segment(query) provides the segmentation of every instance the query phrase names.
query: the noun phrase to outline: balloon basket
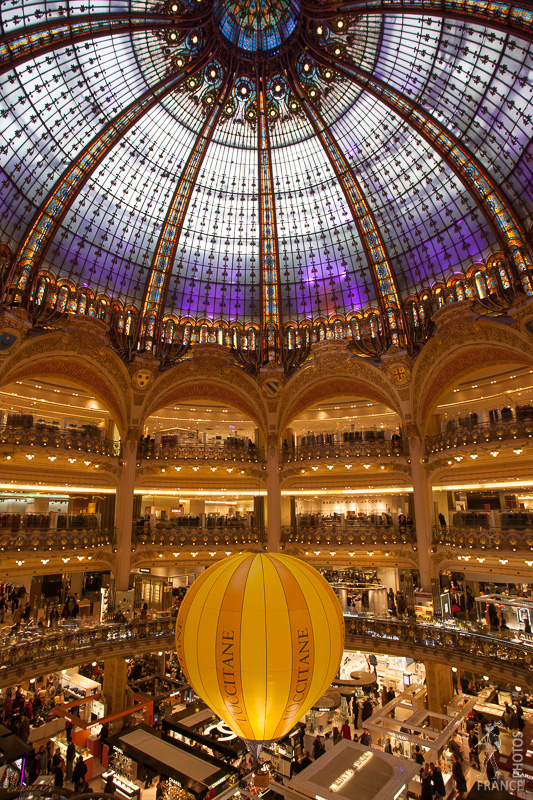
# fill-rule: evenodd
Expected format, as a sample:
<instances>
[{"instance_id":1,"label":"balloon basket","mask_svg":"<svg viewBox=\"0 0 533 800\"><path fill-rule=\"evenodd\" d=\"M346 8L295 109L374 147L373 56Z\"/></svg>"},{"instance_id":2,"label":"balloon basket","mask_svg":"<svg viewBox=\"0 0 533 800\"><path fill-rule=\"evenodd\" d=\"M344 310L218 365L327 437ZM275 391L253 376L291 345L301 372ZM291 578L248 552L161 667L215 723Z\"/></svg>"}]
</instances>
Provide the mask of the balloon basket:
<instances>
[{"instance_id":1,"label":"balloon basket","mask_svg":"<svg viewBox=\"0 0 533 800\"><path fill-rule=\"evenodd\" d=\"M263 772L255 772L253 775L253 782L255 787L261 789L266 789L269 785L270 777L270 773L267 771Z\"/></svg>"}]
</instances>

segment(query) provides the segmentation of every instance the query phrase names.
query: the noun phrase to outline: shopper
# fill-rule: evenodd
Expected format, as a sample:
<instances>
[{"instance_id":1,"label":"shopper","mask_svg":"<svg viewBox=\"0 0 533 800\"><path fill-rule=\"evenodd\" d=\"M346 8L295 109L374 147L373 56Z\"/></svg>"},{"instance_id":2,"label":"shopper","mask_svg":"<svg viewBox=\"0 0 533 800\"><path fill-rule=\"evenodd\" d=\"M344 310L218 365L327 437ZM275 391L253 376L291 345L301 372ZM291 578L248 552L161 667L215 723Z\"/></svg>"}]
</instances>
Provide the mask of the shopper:
<instances>
[{"instance_id":1,"label":"shopper","mask_svg":"<svg viewBox=\"0 0 533 800\"><path fill-rule=\"evenodd\" d=\"M72 776L74 785L74 792L79 793L81 785L85 779L87 771L87 766L84 764L82 756L78 756L76 763L74 767Z\"/></svg>"},{"instance_id":2,"label":"shopper","mask_svg":"<svg viewBox=\"0 0 533 800\"><path fill-rule=\"evenodd\" d=\"M417 744L414 751L413 758L414 761L419 764L422 765L424 764L424 756L421 751L420 746Z\"/></svg>"},{"instance_id":3,"label":"shopper","mask_svg":"<svg viewBox=\"0 0 533 800\"><path fill-rule=\"evenodd\" d=\"M349 724L346 722L344 722L341 728L341 734L342 738L350 740L352 739L351 730Z\"/></svg>"},{"instance_id":4,"label":"shopper","mask_svg":"<svg viewBox=\"0 0 533 800\"><path fill-rule=\"evenodd\" d=\"M57 787L63 787L63 779L64 781L63 771L60 765L58 765L53 769L54 785Z\"/></svg>"},{"instance_id":5,"label":"shopper","mask_svg":"<svg viewBox=\"0 0 533 800\"><path fill-rule=\"evenodd\" d=\"M321 737L317 735L313 743L313 759L316 760L325 752L325 747Z\"/></svg>"},{"instance_id":6,"label":"shopper","mask_svg":"<svg viewBox=\"0 0 533 800\"><path fill-rule=\"evenodd\" d=\"M373 707L371 702L368 697L363 701L362 712L362 723L363 723L372 716L373 712Z\"/></svg>"},{"instance_id":7,"label":"shopper","mask_svg":"<svg viewBox=\"0 0 533 800\"><path fill-rule=\"evenodd\" d=\"M454 752L452 755L452 773L455 783L457 793L456 800L463 800L463 798L467 789L466 781L464 776L460 757L458 753Z\"/></svg>"},{"instance_id":8,"label":"shopper","mask_svg":"<svg viewBox=\"0 0 533 800\"><path fill-rule=\"evenodd\" d=\"M76 749L74 744L71 739L67 747L66 756L66 778L67 782L72 782L73 767L76 751Z\"/></svg>"},{"instance_id":9,"label":"shopper","mask_svg":"<svg viewBox=\"0 0 533 800\"><path fill-rule=\"evenodd\" d=\"M420 800L433 800L433 788L431 776L430 772L425 767L421 770L420 777L421 787L421 791Z\"/></svg>"},{"instance_id":10,"label":"shopper","mask_svg":"<svg viewBox=\"0 0 533 800\"><path fill-rule=\"evenodd\" d=\"M342 737L341 733L338 727L335 725L332 729L333 744L335 745Z\"/></svg>"},{"instance_id":11,"label":"shopper","mask_svg":"<svg viewBox=\"0 0 533 800\"><path fill-rule=\"evenodd\" d=\"M430 771L431 779L436 800L443 800L446 796L444 781L440 767L438 763L430 762Z\"/></svg>"},{"instance_id":12,"label":"shopper","mask_svg":"<svg viewBox=\"0 0 533 800\"><path fill-rule=\"evenodd\" d=\"M324 748L325 752L329 751L334 745L334 742L331 736L330 732L326 732L325 735L324 743Z\"/></svg>"},{"instance_id":13,"label":"shopper","mask_svg":"<svg viewBox=\"0 0 533 800\"><path fill-rule=\"evenodd\" d=\"M116 787L113 780L113 776L114 775L110 774L107 779L104 788L104 794L113 795L114 795L116 788Z\"/></svg>"},{"instance_id":14,"label":"shopper","mask_svg":"<svg viewBox=\"0 0 533 800\"><path fill-rule=\"evenodd\" d=\"M367 729L364 729L359 740L359 743L367 747L369 747L372 743L371 735L369 733Z\"/></svg>"},{"instance_id":15,"label":"shopper","mask_svg":"<svg viewBox=\"0 0 533 800\"><path fill-rule=\"evenodd\" d=\"M390 754L392 754L392 748L390 739L387 738L384 744L384 752Z\"/></svg>"}]
</instances>

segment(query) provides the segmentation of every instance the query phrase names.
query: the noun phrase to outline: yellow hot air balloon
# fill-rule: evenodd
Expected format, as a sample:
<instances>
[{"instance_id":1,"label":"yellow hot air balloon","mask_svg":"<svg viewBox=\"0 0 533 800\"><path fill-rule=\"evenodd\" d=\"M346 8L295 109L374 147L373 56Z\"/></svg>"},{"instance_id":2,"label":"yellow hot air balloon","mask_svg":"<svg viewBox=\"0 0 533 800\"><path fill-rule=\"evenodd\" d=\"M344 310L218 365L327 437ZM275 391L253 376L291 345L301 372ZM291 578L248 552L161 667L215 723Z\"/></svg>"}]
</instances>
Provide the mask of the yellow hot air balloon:
<instances>
[{"instance_id":1,"label":"yellow hot air balloon","mask_svg":"<svg viewBox=\"0 0 533 800\"><path fill-rule=\"evenodd\" d=\"M257 756L262 742L281 739L325 692L338 670L344 646L344 621L339 603L330 586L316 570L301 560L284 554L247 553L226 558L203 573L188 591L181 605L176 624L176 647L180 663L189 682L195 691L232 730L247 743L252 753Z\"/></svg>"}]
</instances>

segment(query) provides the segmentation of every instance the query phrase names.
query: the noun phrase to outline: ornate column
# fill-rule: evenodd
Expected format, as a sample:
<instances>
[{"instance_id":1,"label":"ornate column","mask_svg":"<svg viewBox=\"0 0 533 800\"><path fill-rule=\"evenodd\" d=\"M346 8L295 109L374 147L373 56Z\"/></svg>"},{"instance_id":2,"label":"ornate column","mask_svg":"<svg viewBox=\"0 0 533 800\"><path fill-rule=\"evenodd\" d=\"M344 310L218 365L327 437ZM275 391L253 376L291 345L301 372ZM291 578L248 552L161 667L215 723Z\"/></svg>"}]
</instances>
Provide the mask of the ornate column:
<instances>
[{"instance_id":1,"label":"ornate column","mask_svg":"<svg viewBox=\"0 0 533 800\"><path fill-rule=\"evenodd\" d=\"M131 552L131 541L132 529L136 463L137 455L138 431L130 429L126 438L122 445L122 458L123 464L117 489L115 511L116 545L115 587L117 591L127 591L129 587Z\"/></svg>"},{"instance_id":2,"label":"ornate column","mask_svg":"<svg viewBox=\"0 0 533 800\"><path fill-rule=\"evenodd\" d=\"M267 475L266 479L267 495L267 512L266 516L267 538L268 548L269 552L275 552L279 551L280 538L281 532L281 495L279 475L279 468L280 452L279 441L277 433L273 433L268 436L267 444L266 461Z\"/></svg>"},{"instance_id":3,"label":"ornate column","mask_svg":"<svg viewBox=\"0 0 533 800\"><path fill-rule=\"evenodd\" d=\"M421 587L425 592L431 592L432 564L431 554L432 542L433 515L430 483L424 465L425 451L424 442L416 426L412 424L407 427L406 436L408 441L414 497L414 506L415 520L418 548L418 557Z\"/></svg>"}]
</instances>

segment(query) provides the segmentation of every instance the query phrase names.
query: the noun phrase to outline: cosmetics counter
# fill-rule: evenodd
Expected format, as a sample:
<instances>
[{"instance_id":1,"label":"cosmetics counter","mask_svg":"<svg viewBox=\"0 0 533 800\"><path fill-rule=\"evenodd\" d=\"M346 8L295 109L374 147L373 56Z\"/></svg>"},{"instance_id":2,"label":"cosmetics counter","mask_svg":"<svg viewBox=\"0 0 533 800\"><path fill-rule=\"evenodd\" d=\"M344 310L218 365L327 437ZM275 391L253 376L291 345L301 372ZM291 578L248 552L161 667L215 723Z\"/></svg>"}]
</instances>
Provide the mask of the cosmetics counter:
<instances>
[{"instance_id":1,"label":"cosmetics counter","mask_svg":"<svg viewBox=\"0 0 533 800\"><path fill-rule=\"evenodd\" d=\"M187 684L159 674L151 676L128 682L129 686L138 697L149 700L152 704L152 710L153 724L157 724L171 714L177 707L181 709L184 702L193 693Z\"/></svg>"},{"instance_id":2,"label":"cosmetics counter","mask_svg":"<svg viewBox=\"0 0 533 800\"><path fill-rule=\"evenodd\" d=\"M25 784L24 774L26 759L30 753L31 747L23 742L19 737L15 735L4 725L0 724L0 789L12 791Z\"/></svg>"},{"instance_id":3,"label":"cosmetics counter","mask_svg":"<svg viewBox=\"0 0 533 800\"><path fill-rule=\"evenodd\" d=\"M163 719L162 730L165 735L182 742L192 747L202 748L214 757L234 765L238 763L247 750L245 745L215 713L205 704L197 701Z\"/></svg>"},{"instance_id":4,"label":"cosmetics counter","mask_svg":"<svg viewBox=\"0 0 533 800\"><path fill-rule=\"evenodd\" d=\"M459 730L463 722L473 709L477 701L477 697L462 695L457 696L448 708L448 714L443 714L428 710L424 707L427 691L425 687L412 687L409 691L397 697L367 720L365 724L372 735L374 746L378 745L384 747L389 742L394 756L412 760L418 745L425 763L440 761L445 786L448 793L452 788L452 764L448 744L452 735L457 734L462 751L468 753L468 741L465 733ZM409 782L409 791L417 796L421 794L420 779L418 773Z\"/></svg>"},{"instance_id":5,"label":"cosmetics counter","mask_svg":"<svg viewBox=\"0 0 533 800\"><path fill-rule=\"evenodd\" d=\"M196 800L201 800L214 788L237 781L237 770L232 765L186 744L182 741L168 736L157 730L142 724L109 737L105 742L110 751L108 761L109 767L102 777L106 779L111 774L117 786L117 794L130 799L136 797L136 793L140 786L137 781L147 775L157 775L164 781L172 781L171 785L182 790Z\"/></svg>"},{"instance_id":6,"label":"cosmetics counter","mask_svg":"<svg viewBox=\"0 0 533 800\"><path fill-rule=\"evenodd\" d=\"M370 750L360 744L343 739L334 747L293 778L288 784L288 788L313 799L328 800L407 800L409 785L420 769L419 765L376 750Z\"/></svg>"}]
</instances>

